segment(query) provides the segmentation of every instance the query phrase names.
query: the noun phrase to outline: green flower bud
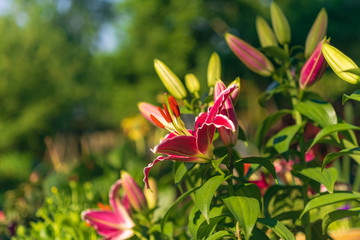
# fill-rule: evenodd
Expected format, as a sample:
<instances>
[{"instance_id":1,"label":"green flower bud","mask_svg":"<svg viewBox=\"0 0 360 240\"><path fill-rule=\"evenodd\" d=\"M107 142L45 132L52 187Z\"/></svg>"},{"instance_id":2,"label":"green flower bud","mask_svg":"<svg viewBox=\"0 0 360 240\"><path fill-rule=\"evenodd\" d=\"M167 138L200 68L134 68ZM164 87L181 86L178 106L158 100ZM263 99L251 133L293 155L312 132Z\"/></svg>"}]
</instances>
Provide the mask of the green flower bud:
<instances>
[{"instance_id":1,"label":"green flower bud","mask_svg":"<svg viewBox=\"0 0 360 240\"><path fill-rule=\"evenodd\" d=\"M323 8L322 8L312 26L311 29L308 34L305 45L305 57L308 58L312 53L318 44L325 36L327 31L328 19L327 13L325 9Z\"/></svg>"},{"instance_id":2,"label":"green flower bud","mask_svg":"<svg viewBox=\"0 0 360 240\"><path fill-rule=\"evenodd\" d=\"M286 44L290 42L291 38L291 32L289 24L284 14L278 5L274 2L271 3L270 9L272 24L275 34L277 39L280 44Z\"/></svg>"},{"instance_id":3,"label":"green flower bud","mask_svg":"<svg viewBox=\"0 0 360 240\"><path fill-rule=\"evenodd\" d=\"M158 75L165 87L171 95L178 99L182 99L186 98L187 94L186 90L183 84L180 80L164 63L157 59L155 59L154 62L154 66L156 71Z\"/></svg>"},{"instance_id":4,"label":"green flower bud","mask_svg":"<svg viewBox=\"0 0 360 240\"><path fill-rule=\"evenodd\" d=\"M194 74L190 73L185 76L185 84L188 90L193 94L197 93L200 89L200 84L198 79Z\"/></svg>"},{"instance_id":5,"label":"green flower bud","mask_svg":"<svg viewBox=\"0 0 360 240\"><path fill-rule=\"evenodd\" d=\"M352 84L356 84L360 82L359 81L360 76L357 75L346 71L353 69L358 69L358 67L350 58L334 47L324 42L322 48L322 52L328 64L337 75L342 79Z\"/></svg>"},{"instance_id":6,"label":"green flower bud","mask_svg":"<svg viewBox=\"0 0 360 240\"><path fill-rule=\"evenodd\" d=\"M261 47L276 46L278 46L277 41L273 32L271 28L266 21L266 20L259 16L257 16L256 19L256 28Z\"/></svg>"},{"instance_id":7,"label":"green flower bud","mask_svg":"<svg viewBox=\"0 0 360 240\"><path fill-rule=\"evenodd\" d=\"M217 53L215 51L211 56L208 64L207 77L208 86L211 87L213 87L214 86L216 81L220 79L221 75L221 64L220 59Z\"/></svg>"}]
</instances>

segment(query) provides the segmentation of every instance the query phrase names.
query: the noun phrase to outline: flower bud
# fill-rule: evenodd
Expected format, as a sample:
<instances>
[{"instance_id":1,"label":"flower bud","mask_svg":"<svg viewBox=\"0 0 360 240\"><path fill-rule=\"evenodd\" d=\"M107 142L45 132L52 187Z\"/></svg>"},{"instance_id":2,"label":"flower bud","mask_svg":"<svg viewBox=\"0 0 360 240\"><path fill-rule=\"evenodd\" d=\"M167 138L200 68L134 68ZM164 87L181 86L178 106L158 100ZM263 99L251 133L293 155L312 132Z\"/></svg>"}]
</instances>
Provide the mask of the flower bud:
<instances>
[{"instance_id":1,"label":"flower bud","mask_svg":"<svg viewBox=\"0 0 360 240\"><path fill-rule=\"evenodd\" d=\"M271 76L273 71L274 71L274 67L272 63L268 59L265 55L244 41L229 33L225 33L225 38L229 46L236 56L251 70L258 74L266 77Z\"/></svg>"},{"instance_id":2,"label":"flower bud","mask_svg":"<svg viewBox=\"0 0 360 240\"><path fill-rule=\"evenodd\" d=\"M215 82L221 78L221 64L219 56L215 51L211 56L208 64L207 75L207 79L208 85L209 87L213 87L215 84Z\"/></svg>"},{"instance_id":3,"label":"flower bud","mask_svg":"<svg viewBox=\"0 0 360 240\"><path fill-rule=\"evenodd\" d=\"M301 89L311 85L321 78L326 68L326 62L321 50L324 40L318 44L318 45L307 61L306 61L301 70L299 81Z\"/></svg>"},{"instance_id":4,"label":"flower bud","mask_svg":"<svg viewBox=\"0 0 360 240\"><path fill-rule=\"evenodd\" d=\"M322 52L328 64L332 69L338 76L340 78L352 84L356 84L360 82L359 81L360 76L357 75L346 71L353 69L358 69L358 67L350 58L334 47L324 42L322 45Z\"/></svg>"},{"instance_id":5,"label":"flower bud","mask_svg":"<svg viewBox=\"0 0 360 240\"><path fill-rule=\"evenodd\" d=\"M277 41L273 32L271 28L268 24L262 17L258 16L256 18L256 28L260 44L264 49L264 47L273 46L278 46Z\"/></svg>"},{"instance_id":6,"label":"flower bud","mask_svg":"<svg viewBox=\"0 0 360 240\"><path fill-rule=\"evenodd\" d=\"M233 105L231 97L227 98L229 99L226 99L225 103L220 112L223 116L224 115L230 119L234 125L235 129L235 131L234 132L230 130L223 127L219 128L219 133L222 140L225 146L233 146L236 144L238 135L238 125L237 118ZM226 88L225 84L220 80L218 80L215 85L214 92L214 102Z\"/></svg>"},{"instance_id":7,"label":"flower bud","mask_svg":"<svg viewBox=\"0 0 360 240\"><path fill-rule=\"evenodd\" d=\"M236 88L230 96L232 101L233 105L235 105L238 99L240 91L241 86L240 79L238 76L229 86L234 84L238 86L238 88Z\"/></svg>"},{"instance_id":8,"label":"flower bud","mask_svg":"<svg viewBox=\"0 0 360 240\"><path fill-rule=\"evenodd\" d=\"M146 208L146 202L144 194L131 176L131 175L124 171L121 171L121 176L122 186L127 199L129 203L136 211L140 211Z\"/></svg>"},{"instance_id":9,"label":"flower bud","mask_svg":"<svg viewBox=\"0 0 360 240\"><path fill-rule=\"evenodd\" d=\"M314 50L318 44L325 36L327 31L328 19L327 13L325 9L323 8L322 8L312 26L311 29L308 34L305 45L305 57L308 58Z\"/></svg>"},{"instance_id":10,"label":"flower bud","mask_svg":"<svg viewBox=\"0 0 360 240\"><path fill-rule=\"evenodd\" d=\"M272 2L270 8L270 9L272 24L276 37L280 44L286 44L290 42L291 38L291 32L289 24L284 14L278 5L274 2Z\"/></svg>"},{"instance_id":11,"label":"flower bud","mask_svg":"<svg viewBox=\"0 0 360 240\"><path fill-rule=\"evenodd\" d=\"M149 209L154 209L157 205L157 186L156 182L153 178L149 178L149 180L148 180L150 188L148 189L145 185L144 190L144 194L147 201L147 202Z\"/></svg>"},{"instance_id":12,"label":"flower bud","mask_svg":"<svg viewBox=\"0 0 360 240\"><path fill-rule=\"evenodd\" d=\"M182 99L186 98L187 94L186 90L184 86L180 80L164 63L157 59L155 59L154 62L154 66L157 73L159 77L163 83L165 87L171 95L178 99Z\"/></svg>"},{"instance_id":13,"label":"flower bud","mask_svg":"<svg viewBox=\"0 0 360 240\"><path fill-rule=\"evenodd\" d=\"M195 75L191 73L190 73L185 76L185 84L187 88L190 92L190 93L194 94L200 91L200 85L199 81Z\"/></svg>"}]
</instances>

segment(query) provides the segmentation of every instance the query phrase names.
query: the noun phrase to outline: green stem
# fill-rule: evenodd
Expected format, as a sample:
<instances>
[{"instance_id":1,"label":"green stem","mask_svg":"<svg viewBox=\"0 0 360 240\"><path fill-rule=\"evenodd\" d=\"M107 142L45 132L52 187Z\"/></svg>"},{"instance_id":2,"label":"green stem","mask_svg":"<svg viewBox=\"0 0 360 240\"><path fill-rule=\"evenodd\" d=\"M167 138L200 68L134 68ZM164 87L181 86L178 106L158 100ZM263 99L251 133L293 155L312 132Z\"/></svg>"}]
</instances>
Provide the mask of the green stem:
<instances>
[{"instance_id":1,"label":"green stem","mask_svg":"<svg viewBox=\"0 0 360 240\"><path fill-rule=\"evenodd\" d=\"M232 149L230 148L228 149L229 157L229 170L232 177L232 175L233 175L234 167L233 162ZM234 196L234 188L232 178L231 176L230 178L228 180L229 190L230 196Z\"/></svg>"}]
</instances>

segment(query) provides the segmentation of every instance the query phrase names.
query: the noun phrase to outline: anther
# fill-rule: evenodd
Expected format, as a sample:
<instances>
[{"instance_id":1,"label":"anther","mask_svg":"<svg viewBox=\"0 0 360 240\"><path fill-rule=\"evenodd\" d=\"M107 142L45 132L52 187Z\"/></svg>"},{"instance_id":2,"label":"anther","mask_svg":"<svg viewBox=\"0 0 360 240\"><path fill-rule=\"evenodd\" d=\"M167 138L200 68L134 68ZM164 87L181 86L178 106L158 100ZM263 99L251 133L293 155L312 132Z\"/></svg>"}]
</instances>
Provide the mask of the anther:
<instances>
[{"instance_id":1,"label":"anther","mask_svg":"<svg viewBox=\"0 0 360 240\"><path fill-rule=\"evenodd\" d=\"M177 103L175 99L171 96L168 98L169 100L170 107L175 116L178 117L180 116L180 111Z\"/></svg>"},{"instance_id":2,"label":"anther","mask_svg":"<svg viewBox=\"0 0 360 240\"><path fill-rule=\"evenodd\" d=\"M157 106L158 110L162 116L168 123L172 122L171 118L168 118L167 116L161 108L161 107L158 106L158 108Z\"/></svg>"},{"instance_id":3,"label":"anther","mask_svg":"<svg viewBox=\"0 0 360 240\"><path fill-rule=\"evenodd\" d=\"M164 112L169 120L171 120L168 122L172 122L172 119L170 114L168 110L166 105L164 104L163 103Z\"/></svg>"},{"instance_id":4,"label":"anther","mask_svg":"<svg viewBox=\"0 0 360 240\"><path fill-rule=\"evenodd\" d=\"M165 128L165 126L155 117L151 114L150 117L153 122L159 127L161 128Z\"/></svg>"}]
</instances>

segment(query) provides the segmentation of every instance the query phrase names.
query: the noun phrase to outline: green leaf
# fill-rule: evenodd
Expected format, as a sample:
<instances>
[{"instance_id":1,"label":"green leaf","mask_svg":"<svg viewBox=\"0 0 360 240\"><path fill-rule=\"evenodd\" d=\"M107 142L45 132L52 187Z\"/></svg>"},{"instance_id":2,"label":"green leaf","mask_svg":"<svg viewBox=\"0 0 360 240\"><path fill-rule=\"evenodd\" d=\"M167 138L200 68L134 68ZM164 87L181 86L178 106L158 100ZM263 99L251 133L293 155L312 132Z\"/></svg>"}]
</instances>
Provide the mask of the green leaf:
<instances>
[{"instance_id":1,"label":"green leaf","mask_svg":"<svg viewBox=\"0 0 360 240\"><path fill-rule=\"evenodd\" d=\"M337 123L339 124L332 125L325 127L317 134L312 143L308 149L308 151L316 144L322 139L327 136L338 132L350 130L360 130L360 127L355 126L347 123ZM338 139L338 135L336 133L336 139Z\"/></svg>"},{"instance_id":2,"label":"green leaf","mask_svg":"<svg viewBox=\"0 0 360 240\"><path fill-rule=\"evenodd\" d=\"M307 100L303 102L299 102L299 103L295 105L295 109L300 112L300 113L313 121L323 128L327 127L327 126L336 124L338 123L336 113L334 109L331 104L325 101L316 99L310 99L312 100Z\"/></svg>"},{"instance_id":3,"label":"green leaf","mask_svg":"<svg viewBox=\"0 0 360 240\"><path fill-rule=\"evenodd\" d=\"M213 177L206 182L201 188L196 191L194 200L195 202L196 207L197 206L204 216L207 222L209 223L209 214L211 201L218 187L225 181L225 177L221 175L220 175Z\"/></svg>"},{"instance_id":4,"label":"green leaf","mask_svg":"<svg viewBox=\"0 0 360 240\"><path fill-rule=\"evenodd\" d=\"M255 226L252 232L252 236L251 234L250 240L270 240L266 234L262 231L256 227Z\"/></svg>"},{"instance_id":5,"label":"green leaf","mask_svg":"<svg viewBox=\"0 0 360 240\"><path fill-rule=\"evenodd\" d=\"M294 125L284 128L273 137L273 143L274 147L278 153L283 154L288 152L290 144L292 140L298 131L304 126L305 122L302 124Z\"/></svg>"},{"instance_id":6,"label":"green leaf","mask_svg":"<svg viewBox=\"0 0 360 240\"><path fill-rule=\"evenodd\" d=\"M260 206L262 205L261 202L261 192L259 188L256 184L252 183L247 183L240 185L240 187L236 190L236 194L234 195L241 196L251 198L258 200Z\"/></svg>"},{"instance_id":7,"label":"green leaf","mask_svg":"<svg viewBox=\"0 0 360 240\"><path fill-rule=\"evenodd\" d=\"M264 196L264 213L266 217L270 217L269 210L270 200L271 202L272 197L280 191L283 190L291 189L292 190L297 190L300 192L302 191L301 186L295 186L297 185L290 186L292 185L286 186L278 185L274 185L270 187L269 187Z\"/></svg>"},{"instance_id":8,"label":"green leaf","mask_svg":"<svg viewBox=\"0 0 360 240\"><path fill-rule=\"evenodd\" d=\"M254 201L254 198L251 198L239 196L232 196L227 198L223 199L225 205L239 223L241 227L244 231L245 237L246 240L248 240L250 236L256 222L257 218L260 213L260 205L258 201Z\"/></svg>"},{"instance_id":9,"label":"green leaf","mask_svg":"<svg viewBox=\"0 0 360 240\"><path fill-rule=\"evenodd\" d=\"M333 222L347 217L354 216L360 216L360 207L346 210L338 210L331 212L324 216L322 223L322 228L323 234L325 234L329 225Z\"/></svg>"},{"instance_id":10,"label":"green leaf","mask_svg":"<svg viewBox=\"0 0 360 240\"><path fill-rule=\"evenodd\" d=\"M266 158L260 157L246 157L248 158L243 158L235 162L235 164L240 164L247 163L258 164L262 166L268 170L276 180L276 173L275 168L273 164L273 163Z\"/></svg>"},{"instance_id":11,"label":"green leaf","mask_svg":"<svg viewBox=\"0 0 360 240\"><path fill-rule=\"evenodd\" d=\"M169 217L178 204L187 197L193 192L199 188L200 187L196 187L196 188L191 189L184 193L179 197L177 199L170 207L165 214L161 222L161 232L163 232L165 223L166 223Z\"/></svg>"},{"instance_id":12,"label":"green leaf","mask_svg":"<svg viewBox=\"0 0 360 240\"><path fill-rule=\"evenodd\" d=\"M206 240L213 240L224 239L224 237L229 236L233 236L230 233L224 230L220 230L222 231L219 231L208 237Z\"/></svg>"},{"instance_id":13,"label":"green leaf","mask_svg":"<svg viewBox=\"0 0 360 240\"><path fill-rule=\"evenodd\" d=\"M321 195L310 200L305 207L300 217L301 219L304 215L304 214L308 212L313 209L322 207L328 205L344 201L360 199L360 193L344 192L336 192L338 193L327 194Z\"/></svg>"},{"instance_id":14,"label":"green leaf","mask_svg":"<svg viewBox=\"0 0 360 240\"><path fill-rule=\"evenodd\" d=\"M360 101L360 90L358 90L356 91L350 95L348 95L344 94L342 98L342 104L344 105L349 99L357 101Z\"/></svg>"},{"instance_id":15,"label":"green leaf","mask_svg":"<svg viewBox=\"0 0 360 240\"><path fill-rule=\"evenodd\" d=\"M273 231L281 238L284 240L295 240L295 237L285 225L278 221L274 219L270 218L258 218L257 222L264 225L268 227Z\"/></svg>"},{"instance_id":16,"label":"green leaf","mask_svg":"<svg viewBox=\"0 0 360 240\"><path fill-rule=\"evenodd\" d=\"M245 133L243 129L242 129L240 125L238 128L238 139L243 141L246 142L247 142L247 138Z\"/></svg>"},{"instance_id":17,"label":"green leaf","mask_svg":"<svg viewBox=\"0 0 360 240\"><path fill-rule=\"evenodd\" d=\"M296 220L297 219L298 219L301 213L301 211L286 211L288 212L283 212L273 217L275 219L279 221L290 219Z\"/></svg>"},{"instance_id":18,"label":"green leaf","mask_svg":"<svg viewBox=\"0 0 360 240\"><path fill-rule=\"evenodd\" d=\"M271 127L285 115L287 114L291 114L293 110L289 110L285 109L286 110L281 110L269 116L262 122L258 128L257 133L256 131L255 141L258 148L261 148L262 142L263 142L265 138L267 133Z\"/></svg>"},{"instance_id":19,"label":"green leaf","mask_svg":"<svg viewBox=\"0 0 360 240\"><path fill-rule=\"evenodd\" d=\"M209 224L205 221L201 224L198 230L197 237L197 239L202 239L208 237L215 229L218 223L226 217L224 216L215 216L217 217L210 218Z\"/></svg>"},{"instance_id":20,"label":"green leaf","mask_svg":"<svg viewBox=\"0 0 360 240\"><path fill-rule=\"evenodd\" d=\"M330 193L333 193L333 188L335 183L337 179L337 174L338 176L337 170L333 167L325 169L322 172L322 169L318 167L314 168L307 168L300 171L299 173L324 185Z\"/></svg>"},{"instance_id":21,"label":"green leaf","mask_svg":"<svg viewBox=\"0 0 360 240\"><path fill-rule=\"evenodd\" d=\"M327 154L324 159L322 164L322 168L323 170L325 166L329 164L336 159L342 156L347 155L353 154L360 155L360 147L355 147L357 148L344 149L338 152L332 153Z\"/></svg>"},{"instance_id":22,"label":"green leaf","mask_svg":"<svg viewBox=\"0 0 360 240\"><path fill-rule=\"evenodd\" d=\"M271 57L275 58L284 62L288 62L289 61L289 57L283 49L279 47L273 46L270 46L259 49L261 50L267 55Z\"/></svg>"}]
</instances>

